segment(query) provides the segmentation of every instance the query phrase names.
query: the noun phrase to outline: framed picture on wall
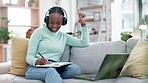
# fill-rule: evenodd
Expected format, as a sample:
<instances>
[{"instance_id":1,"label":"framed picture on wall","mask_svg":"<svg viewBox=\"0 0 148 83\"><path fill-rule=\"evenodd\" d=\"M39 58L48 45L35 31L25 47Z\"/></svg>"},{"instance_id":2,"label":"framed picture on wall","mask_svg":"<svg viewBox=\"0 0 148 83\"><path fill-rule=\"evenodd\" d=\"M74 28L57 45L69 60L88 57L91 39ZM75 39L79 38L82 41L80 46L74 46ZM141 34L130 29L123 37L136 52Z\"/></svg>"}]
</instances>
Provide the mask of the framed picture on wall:
<instances>
[{"instance_id":1,"label":"framed picture on wall","mask_svg":"<svg viewBox=\"0 0 148 83\"><path fill-rule=\"evenodd\" d=\"M94 15L94 20L99 20L100 18L100 12L95 12Z\"/></svg>"}]
</instances>

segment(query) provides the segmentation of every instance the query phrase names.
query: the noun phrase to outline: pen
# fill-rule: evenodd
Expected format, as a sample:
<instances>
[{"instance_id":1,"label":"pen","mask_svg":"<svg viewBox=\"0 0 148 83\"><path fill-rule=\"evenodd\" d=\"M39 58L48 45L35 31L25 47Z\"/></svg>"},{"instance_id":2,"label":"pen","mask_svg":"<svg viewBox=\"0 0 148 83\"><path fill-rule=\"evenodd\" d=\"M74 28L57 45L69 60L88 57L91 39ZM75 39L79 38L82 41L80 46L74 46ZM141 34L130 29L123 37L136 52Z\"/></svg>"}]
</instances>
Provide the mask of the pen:
<instances>
[{"instance_id":1,"label":"pen","mask_svg":"<svg viewBox=\"0 0 148 83\"><path fill-rule=\"evenodd\" d=\"M44 58L39 52L38 53L42 58Z\"/></svg>"}]
</instances>

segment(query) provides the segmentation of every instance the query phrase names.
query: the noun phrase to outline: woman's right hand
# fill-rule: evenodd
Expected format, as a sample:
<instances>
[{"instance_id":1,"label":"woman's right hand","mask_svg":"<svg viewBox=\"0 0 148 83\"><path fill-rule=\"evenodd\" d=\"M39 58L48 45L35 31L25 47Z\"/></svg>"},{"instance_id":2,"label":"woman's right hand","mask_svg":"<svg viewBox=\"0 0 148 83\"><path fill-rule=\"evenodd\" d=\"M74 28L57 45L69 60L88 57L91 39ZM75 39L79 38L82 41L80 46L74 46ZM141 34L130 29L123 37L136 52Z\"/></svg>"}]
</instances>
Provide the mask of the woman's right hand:
<instances>
[{"instance_id":1,"label":"woman's right hand","mask_svg":"<svg viewBox=\"0 0 148 83\"><path fill-rule=\"evenodd\" d=\"M36 60L36 65L43 65L48 64L48 60L43 58L40 58Z\"/></svg>"},{"instance_id":2,"label":"woman's right hand","mask_svg":"<svg viewBox=\"0 0 148 83\"><path fill-rule=\"evenodd\" d=\"M81 22L81 26L86 26L86 21L85 23L86 19L86 15L83 13L78 13L79 19L80 24Z\"/></svg>"}]
</instances>

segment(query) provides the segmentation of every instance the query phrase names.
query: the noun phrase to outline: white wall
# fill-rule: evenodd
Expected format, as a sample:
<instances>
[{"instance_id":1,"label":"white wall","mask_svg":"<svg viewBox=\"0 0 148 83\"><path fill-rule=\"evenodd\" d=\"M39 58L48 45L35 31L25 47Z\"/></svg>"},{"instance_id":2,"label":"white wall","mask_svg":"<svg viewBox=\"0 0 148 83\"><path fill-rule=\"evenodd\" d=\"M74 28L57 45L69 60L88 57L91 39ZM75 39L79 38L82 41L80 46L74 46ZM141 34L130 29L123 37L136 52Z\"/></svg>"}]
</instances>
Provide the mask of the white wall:
<instances>
[{"instance_id":1,"label":"white wall","mask_svg":"<svg viewBox=\"0 0 148 83\"><path fill-rule=\"evenodd\" d=\"M122 23L120 19L121 19L121 13L120 15L121 11L120 6L120 1L118 0L114 0L114 3L111 4L111 8L112 12L111 10L112 24L112 35L111 40L114 41L121 40L121 35L120 35L122 30L122 26L121 28L122 24L120 23Z\"/></svg>"},{"instance_id":2,"label":"white wall","mask_svg":"<svg viewBox=\"0 0 148 83\"><path fill-rule=\"evenodd\" d=\"M45 13L47 12L50 7L52 7L53 3L51 2L54 0L39 0L39 12L40 22L40 26L43 26L44 22Z\"/></svg>"},{"instance_id":3,"label":"white wall","mask_svg":"<svg viewBox=\"0 0 148 83\"><path fill-rule=\"evenodd\" d=\"M39 15L40 13L40 25L43 26L44 22L45 13L49 10L48 9L56 5L55 1L56 3L56 1L60 1L59 3L59 7L60 6L64 9L65 9L66 12L68 16L68 20L67 25L61 27L63 28L59 29L64 32L70 32L71 31L72 33L74 26L75 20L76 6L76 0L40 0L39 4L40 3L39 5L40 9Z\"/></svg>"}]
</instances>

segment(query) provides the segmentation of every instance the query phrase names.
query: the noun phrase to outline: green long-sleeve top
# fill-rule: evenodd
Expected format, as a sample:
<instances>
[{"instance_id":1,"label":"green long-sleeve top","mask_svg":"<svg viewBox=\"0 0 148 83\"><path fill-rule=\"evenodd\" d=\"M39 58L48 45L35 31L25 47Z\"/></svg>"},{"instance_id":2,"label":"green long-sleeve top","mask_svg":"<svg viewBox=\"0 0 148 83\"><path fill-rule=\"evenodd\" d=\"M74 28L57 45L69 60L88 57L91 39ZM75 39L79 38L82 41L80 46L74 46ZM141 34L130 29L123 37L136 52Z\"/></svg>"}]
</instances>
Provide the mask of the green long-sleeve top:
<instances>
[{"instance_id":1,"label":"green long-sleeve top","mask_svg":"<svg viewBox=\"0 0 148 83\"><path fill-rule=\"evenodd\" d=\"M31 65L35 66L35 63L38 58L42 58L41 57L38 53L38 52L44 56L44 58L49 59L56 61L60 61L60 57L61 57L64 50L66 44L72 46L79 46L83 47L88 46L89 42L89 38L88 29L87 27L82 27L82 38L80 39L75 38L70 35L67 34L59 31L55 33L51 32L47 27L42 27L44 28L37 28L33 33L31 37L29 42L27 54L26 59L27 63Z\"/></svg>"}]
</instances>

